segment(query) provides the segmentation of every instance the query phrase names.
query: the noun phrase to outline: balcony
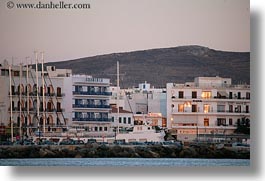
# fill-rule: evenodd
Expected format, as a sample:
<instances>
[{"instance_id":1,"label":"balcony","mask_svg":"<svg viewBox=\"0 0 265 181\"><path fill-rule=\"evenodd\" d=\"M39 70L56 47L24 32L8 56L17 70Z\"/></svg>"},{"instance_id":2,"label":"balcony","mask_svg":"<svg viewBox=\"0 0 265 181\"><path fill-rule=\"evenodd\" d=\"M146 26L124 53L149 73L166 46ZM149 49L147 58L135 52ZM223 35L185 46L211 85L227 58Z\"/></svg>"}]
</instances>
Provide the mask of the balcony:
<instances>
[{"instance_id":1,"label":"balcony","mask_svg":"<svg viewBox=\"0 0 265 181\"><path fill-rule=\"evenodd\" d=\"M110 118L72 118L72 121L80 121L95 122L110 122L113 120Z\"/></svg>"},{"instance_id":2,"label":"balcony","mask_svg":"<svg viewBox=\"0 0 265 181\"><path fill-rule=\"evenodd\" d=\"M73 104L72 107L75 108L104 108L109 109L110 107L110 105L99 105L89 104L85 105L81 104Z\"/></svg>"},{"instance_id":3,"label":"balcony","mask_svg":"<svg viewBox=\"0 0 265 181\"><path fill-rule=\"evenodd\" d=\"M106 96L110 96L113 94L110 92L96 92L92 91L88 92L80 91L73 91L73 95L99 95Z\"/></svg>"},{"instance_id":4,"label":"balcony","mask_svg":"<svg viewBox=\"0 0 265 181\"><path fill-rule=\"evenodd\" d=\"M248 111L233 111L225 110L227 111L221 110L223 111L219 110L215 110L206 112L199 112L201 111L195 112L190 111L184 110L186 111L179 112L176 110L175 109L172 113L172 114L185 115L190 115L188 114L195 115L218 115L216 114L221 115L235 115L246 114L250 114L250 112Z\"/></svg>"},{"instance_id":5,"label":"balcony","mask_svg":"<svg viewBox=\"0 0 265 181\"><path fill-rule=\"evenodd\" d=\"M60 93L58 94L57 92L56 96L60 98L65 96L65 94L64 93Z\"/></svg>"},{"instance_id":6,"label":"balcony","mask_svg":"<svg viewBox=\"0 0 265 181\"><path fill-rule=\"evenodd\" d=\"M180 101L193 100L194 102L211 101L221 101L223 100L230 101L247 102L251 101L250 100L250 97L224 97L212 96L205 98L204 98L200 96L199 96L195 98L191 96L188 96L180 97L173 96L171 97L172 101Z\"/></svg>"}]
</instances>

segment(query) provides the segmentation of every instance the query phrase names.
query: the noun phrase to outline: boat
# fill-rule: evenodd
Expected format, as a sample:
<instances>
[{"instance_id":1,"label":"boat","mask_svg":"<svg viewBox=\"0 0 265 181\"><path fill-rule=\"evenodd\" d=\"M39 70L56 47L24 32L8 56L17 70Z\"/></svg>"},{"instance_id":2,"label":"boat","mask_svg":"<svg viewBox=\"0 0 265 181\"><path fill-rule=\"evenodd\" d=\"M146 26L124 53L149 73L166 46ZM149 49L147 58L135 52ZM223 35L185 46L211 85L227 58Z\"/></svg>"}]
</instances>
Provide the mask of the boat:
<instances>
[{"instance_id":1,"label":"boat","mask_svg":"<svg viewBox=\"0 0 265 181\"><path fill-rule=\"evenodd\" d=\"M121 142L131 143L134 142L163 142L164 140L165 133L164 130L159 130L155 129L155 127L145 124L141 125L135 125L133 126L133 130L131 131L122 132L122 131L116 135L116 141Z\"/></svg>"}]
</instances>

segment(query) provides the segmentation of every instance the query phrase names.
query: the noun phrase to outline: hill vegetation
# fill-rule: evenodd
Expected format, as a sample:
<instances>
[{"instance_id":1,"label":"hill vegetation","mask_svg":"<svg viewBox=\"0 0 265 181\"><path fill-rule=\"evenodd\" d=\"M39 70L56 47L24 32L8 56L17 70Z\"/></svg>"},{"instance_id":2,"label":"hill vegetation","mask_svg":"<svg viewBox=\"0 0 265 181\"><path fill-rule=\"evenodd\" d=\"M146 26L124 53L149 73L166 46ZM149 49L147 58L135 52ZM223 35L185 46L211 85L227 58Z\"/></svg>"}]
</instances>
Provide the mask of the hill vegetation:
<instances>
[{"instance_id":1,"label":"hill vegetation","mask_svg":"<svg viewBox=\"0 0 265 181\"><path fill-rule=\"evenodd\" d=\"M47 63L46 65L54 65L58 68L72 69L74 74L86 74L101 78L110 78L113 85L116 85L116 62L119 61L120 65L121 83L121 87L130 87L137 86L145 81L156 87L165 87L168 82L183 83L189 81L193 81L194 77L203 76L216 76L232 78L233 83L250 84L250 52L231 52L219 51L200 46L181 46L179 47L155 49L121 53L116 53L83 58L68 61Z\"/></svg>"}]
</instances>

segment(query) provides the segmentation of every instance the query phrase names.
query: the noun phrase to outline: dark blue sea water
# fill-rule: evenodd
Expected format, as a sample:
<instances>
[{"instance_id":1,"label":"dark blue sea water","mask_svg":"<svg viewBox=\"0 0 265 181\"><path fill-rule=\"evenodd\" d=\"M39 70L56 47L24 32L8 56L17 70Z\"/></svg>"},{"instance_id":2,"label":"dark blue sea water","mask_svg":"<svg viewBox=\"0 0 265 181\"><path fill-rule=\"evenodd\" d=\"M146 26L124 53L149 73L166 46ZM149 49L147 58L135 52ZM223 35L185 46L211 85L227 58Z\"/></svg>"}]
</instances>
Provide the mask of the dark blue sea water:
<instances>
[{"instance_id":1,"label":"dark blue sea water","mask_svg":"<svg viewBox=\"0 0 265 181\"><path fill-rule=\"evenodd\" d=\"M85 166L83 167L90 166L104 166L125 167L123 166L131 167L135 166L152 167L179 167L202 166L208 167L213 166L250 166L250 160L246 159L198 159L176 158L51 158L39 159L33 158L35 159L0 159L0 166Z\"/></svg>"}]
</instances>

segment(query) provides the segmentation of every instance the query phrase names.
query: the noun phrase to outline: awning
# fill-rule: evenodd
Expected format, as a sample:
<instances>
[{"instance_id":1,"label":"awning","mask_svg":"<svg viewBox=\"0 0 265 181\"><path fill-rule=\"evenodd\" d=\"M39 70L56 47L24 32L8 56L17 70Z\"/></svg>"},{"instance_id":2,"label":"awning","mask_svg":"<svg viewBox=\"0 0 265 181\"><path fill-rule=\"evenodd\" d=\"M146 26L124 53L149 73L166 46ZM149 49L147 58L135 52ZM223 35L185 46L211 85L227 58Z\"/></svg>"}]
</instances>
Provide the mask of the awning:
<instances>
[{"instance_id":1,"label":"awning","mask_svg":"<svg viewBox=\"0 0 265 181\"><path fill-rule=\"evenodd\" d=\"M218 96L224 97L228 97L228 94L224 91L219 91L216 93L220 95Z\"/></svg>"}]
</instances>

